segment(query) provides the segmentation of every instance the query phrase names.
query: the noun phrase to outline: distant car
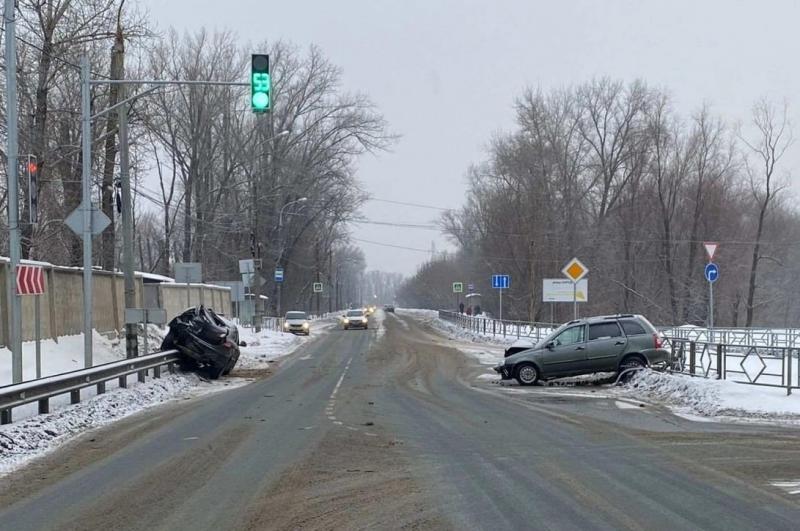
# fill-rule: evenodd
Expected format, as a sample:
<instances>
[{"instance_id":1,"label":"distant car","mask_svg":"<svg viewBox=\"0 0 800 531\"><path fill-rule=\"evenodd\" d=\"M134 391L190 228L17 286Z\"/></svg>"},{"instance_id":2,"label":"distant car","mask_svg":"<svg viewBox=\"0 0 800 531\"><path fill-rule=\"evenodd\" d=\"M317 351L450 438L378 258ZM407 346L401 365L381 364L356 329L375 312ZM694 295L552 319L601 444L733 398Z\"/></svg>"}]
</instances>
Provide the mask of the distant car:
<instances>
[{"instance_id":1,"label":"distant car","mask_svg":"<svg viewBox=\"0 0 800 531\"><path fill-rule=\"evenodd\" d=\"M361 309L356 310L348 310L343 318L343 326L344 330L348 330L354 328L368 329L368 317L365 310Z\"/></svg>"},{"instance_id":2,"label":"distant car","mask_svg":"<svg viewBox=\"0 0 800 531\"><path fill-rule=\"evenodd\" d=\"M392 305L384 305L383 310L388 313L394 313L395 311L395 307Z\"/></svg>"},{"instance_id":3,"label":"distant car","mask_svg":"<svg viewBox=\"0 0 800 531\"><path fill-rule=\"evenodd\" d=\"M310 335L310 323L305 312L299 311L291 311L286 313L283 328L285 332L290 332L295 334Z\"/></svg>"},{"instance_id":4,"label":"distant car","mask_svg":"<svg viewBox=\"0 0 800 531\"><path fill-rule=\"evenodd\" d=\"M622 314L610 316L592 317L570 321L560 327L532 348L512 354L494 368L504 380L515 379L522 385L533 385L539 380L602 372L617 372L650 366L666 365L668 361L668 351L662 347L662 336L644 316L631 314Z\"/></svg>"}]
</instances>

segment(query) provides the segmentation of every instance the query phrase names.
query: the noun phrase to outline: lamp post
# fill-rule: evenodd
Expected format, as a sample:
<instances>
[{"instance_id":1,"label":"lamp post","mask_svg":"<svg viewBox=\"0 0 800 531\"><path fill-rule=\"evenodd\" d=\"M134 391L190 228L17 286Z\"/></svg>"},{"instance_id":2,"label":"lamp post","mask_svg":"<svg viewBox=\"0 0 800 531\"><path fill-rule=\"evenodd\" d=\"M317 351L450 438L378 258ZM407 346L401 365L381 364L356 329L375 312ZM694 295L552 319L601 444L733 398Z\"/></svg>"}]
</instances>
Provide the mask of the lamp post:
<instances>
[{"instance_id":1,"label":"lamp post","mask_svg":"<svg viewBox=\"0 0 800 531\"><path fill-rule=\"evenodd\" d=\"M268 169L271 165L271 160L267 159L267 164L262 164L262 172L259 172L253 177L252 188L253 232L252 243L253 244L252 255L257 264L260 262L260 253L261 245L259 235L259 204L258 185L259 179L264 170ZM254 322L253 325L256 333L260 332L261 328L260 295L260 285L257 267L251 286L253 297L253 318ZM271 159L275 139L290 134L290 130L284 130L261 142L262 145L269 142L271 147L268 155Z\"/></svg>"},{"instance_id":2,"label":"lamp post","mask_svg":"<svg viewBox=\"0 0 800 531\"><path fill-rule=\"evenodd\" d=\"M280 267L282 257L284 250L284 246L282 236L282 228L283 224L282 222L284 210L291 205L304 203L309 199L306 197L302 197L285 204L279 211L278 235L279 245L279 252L275 267ZM281 314L281 292L282 282L279 282L277 286L277 314L279 318Z\"/></svg>"}]
</instances>

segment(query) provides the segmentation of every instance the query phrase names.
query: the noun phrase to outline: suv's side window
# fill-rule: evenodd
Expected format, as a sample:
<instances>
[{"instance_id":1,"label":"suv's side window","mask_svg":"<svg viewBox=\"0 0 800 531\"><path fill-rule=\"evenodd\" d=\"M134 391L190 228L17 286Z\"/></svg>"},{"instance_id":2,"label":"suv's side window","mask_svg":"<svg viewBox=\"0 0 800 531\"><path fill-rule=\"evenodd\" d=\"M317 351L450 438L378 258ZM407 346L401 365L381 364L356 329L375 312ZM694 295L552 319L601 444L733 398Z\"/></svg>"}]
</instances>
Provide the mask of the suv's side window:
<instances>
[{"instance_id":1,"label":"suv's side window","mask_svg":"<svg viewBox=\"0 0 800 531\"><path fill-rule=\"evenodd\" d=\"M582 325L578 325L565 330L557 336L554 340L556 346L561 346L582 343L584 340L584 331L585 327Z\"/></svg>"},{"instance_id":2,"label":"suv's side window","mask_svg":"<svg viewBox=\"0 0 800 531\"><path fill-rule=\"evenodd\" d=\"M620 337L622 333L617 323L615 322L606 322L602 323L598 323L589 325L589 340L613 338L616 337Z\"/></svg>"},{"instance_id":3,"label":"suv's side window","mask_svg":"<svg viewBox=\"0 0 800 531\"><path fill-rule=\"evenodd\" d=\"M646 335L647 333L645 329L638 323L634 321L630 320L622 320L620 322L626 335L628 336L639 335Z\"/></svg>"}]
</instances>

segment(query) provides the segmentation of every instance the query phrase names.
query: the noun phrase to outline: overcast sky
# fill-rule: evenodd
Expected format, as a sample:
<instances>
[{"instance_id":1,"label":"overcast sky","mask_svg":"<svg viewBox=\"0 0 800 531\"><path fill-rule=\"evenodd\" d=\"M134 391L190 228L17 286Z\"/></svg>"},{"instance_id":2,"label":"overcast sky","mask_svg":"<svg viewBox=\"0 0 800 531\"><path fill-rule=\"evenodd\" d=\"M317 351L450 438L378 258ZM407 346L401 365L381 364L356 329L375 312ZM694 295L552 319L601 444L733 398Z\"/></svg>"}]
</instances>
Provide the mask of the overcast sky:
<instances>
[{"instance_id":1,"label":"overcast sky","mask_svg":"<svg viewBox=\"0 0 800 531\"><path fill-rule=\"evenodd\" d=\"M513 101L526 86L559 87L606 75L628 81L639 77L670 92L678 109L686 115L707 100L715 111L732 121L747 119L752 103L761 96L789 100L795 125L800 111L795 93L800 85L799 41L800 1L673 0L661 1L583 0L393 0L229 0L222 2L191 0L142 0L162 29L233 28L244 41L285 39L302 46L317 44L343 70L345 89L369 93L401 138L391 152L363 158L359 166L359 177L376 199L423 204L441 208L459 208L465 194L465 169L480 157L491 134L513 128ZM447 241L435 231L368 225L354 226L354 238L415 249L446 248ZM410 274L428 256L422 252L361 242L371 268ZM430 223L439 216L439 210L371 201L362 212L369 220L408 223ZM800 164L800 150L795 143L788 163Z\"/></svg>"}]
</instances>

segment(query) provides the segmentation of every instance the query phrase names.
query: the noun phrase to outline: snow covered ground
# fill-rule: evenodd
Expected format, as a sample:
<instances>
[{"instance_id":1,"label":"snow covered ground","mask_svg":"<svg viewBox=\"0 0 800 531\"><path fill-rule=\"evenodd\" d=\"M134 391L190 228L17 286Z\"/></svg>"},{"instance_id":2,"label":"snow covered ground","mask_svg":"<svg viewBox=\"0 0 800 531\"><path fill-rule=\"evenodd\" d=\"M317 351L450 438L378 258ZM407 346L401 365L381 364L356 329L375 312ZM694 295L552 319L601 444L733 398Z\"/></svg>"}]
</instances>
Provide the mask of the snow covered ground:
<instances>
[{"instance_id":1,"label":"snow covered ground","mask_svg":"<svg viewBox=\"0 0 800 531\"><path fill-rule=\"evenodd\" d=\"M180 373L150 380L143 384L137 383L135 376L129 377L129 388L116 388L116 379L107 383L108 392L98 396L93 386L82 391L83 402L70 406L68 394L51 399L51 414L36 415L36 404L14 409L14 423L0 427L0 477L23 465L29 460L54 450L78 435L141 411L172 400L191 398L228 389L249 383L251 378L231 377L213 381L204 380L192 373ZM240 328L240 339L247 342L247 346L241 348L241 355L234 371L265 368L278 359L291 353L310 339L265 329L257 335L252 329ZM75 354L82 352L82 336L60 338L59 343L49 342L47 346L47 375L82 368L83 359ZM124 358L124 344L95 335L95 358L100 364ZM330 329L334 321L313 323L311 338ZM151 340L152 350L161 344L154 336ZM31 361L26 359L26 378L35 377L27 372ZM151 336L161 333L151 331ZM10 358L8 370L10 382Z\"/></svg>"},{"instance_id":2,"label":"snow covered ground","mask_svg":"<svg viewBox=\"0 0 800 531\"><path fill-rule=\"evenodd\" d=\"M677 374L663 373L652 371L643 371L633 377L630 382L617 388L619 393L629 397L662 404L667 406L677 414L696 420L776 422L800 425L800 396L796 394L787 396L785 389L742 384L731 381L700 378Z\"/></svg>"}]
</instances>

